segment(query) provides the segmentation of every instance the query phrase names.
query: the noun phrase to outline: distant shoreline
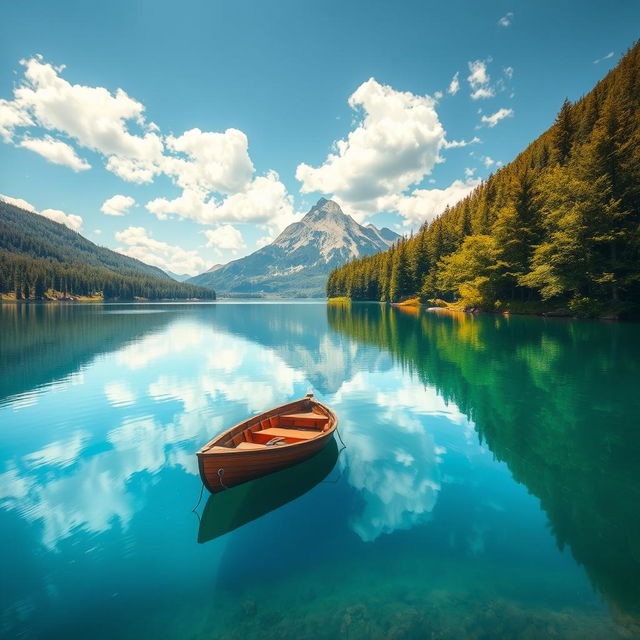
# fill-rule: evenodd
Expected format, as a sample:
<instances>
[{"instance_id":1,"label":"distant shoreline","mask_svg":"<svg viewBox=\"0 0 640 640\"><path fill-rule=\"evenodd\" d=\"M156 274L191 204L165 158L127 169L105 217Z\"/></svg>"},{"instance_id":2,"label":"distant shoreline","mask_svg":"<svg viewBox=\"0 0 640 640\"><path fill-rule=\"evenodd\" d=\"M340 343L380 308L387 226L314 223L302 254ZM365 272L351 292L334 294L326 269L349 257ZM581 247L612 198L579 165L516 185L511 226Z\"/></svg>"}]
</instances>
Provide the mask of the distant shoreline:
<instances>
[{"instance_id":1,"label":"distant shoreline","mask_svg":"<svg viewBox=\"0 0 640 640\"><path fill-rule=\"evenodd\" d=\"M0 304L19 305L32 305L36 304L53 305L79 305L77 306L96 304L185 304L218 304L249 303L263 304L282 303L291 303L308 304L327 303L326 298L289 298L285 297L253 298L218 298L214 299L200 298L191 298L187 299L177 298L155 299L142 299L126 300L95 298L87 299L20 299L0 297Z\"/></svg>"},{"instance_id":2,"label":"distant shoreline","mask_svg":"<svg viewBox=\"0 0 640 640\"><path fill-rule=\"evenodd\" d=\"M0 298L0 304L4 303L13 304L32 304L36 303L43 304L81 304L104 303L152 303L175 302L216 302L216 300L204 298L171 298L155 299L139 298L122 300L116 299L105 299L101 297L94 297L74 296L66 298L51 298L37 299L33 298L27 299L17 299L14 297L6 297L3 294Z\"/></svg>"}]
</instances>

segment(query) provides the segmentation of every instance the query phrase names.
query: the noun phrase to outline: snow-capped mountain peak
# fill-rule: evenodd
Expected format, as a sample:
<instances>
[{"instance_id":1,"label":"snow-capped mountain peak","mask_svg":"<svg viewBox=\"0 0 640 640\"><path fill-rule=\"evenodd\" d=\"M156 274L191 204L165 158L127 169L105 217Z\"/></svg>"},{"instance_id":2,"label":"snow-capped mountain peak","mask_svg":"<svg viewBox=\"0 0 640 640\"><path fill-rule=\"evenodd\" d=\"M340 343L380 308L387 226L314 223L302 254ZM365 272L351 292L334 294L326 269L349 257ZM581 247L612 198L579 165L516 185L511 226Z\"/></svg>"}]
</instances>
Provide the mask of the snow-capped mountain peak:
<instances>
[{"instance_id":1,"label":"snow-capped mountain peak","mask_svg":"<svg viewBox=\"0 0 640 640\"><path fill-rule=\"evenodd\" d=\"M195 277L192 282L216 288L216 292L281 294L286 295L323 295L327 276L332 269L354 258L379 252L388 248L399 236L389 229L380 230L373 225L361 226L350 216L344 213L336 202L321 198L300 221L291 224L270 244L247 256Z\"/></svg>"}]
</instances>

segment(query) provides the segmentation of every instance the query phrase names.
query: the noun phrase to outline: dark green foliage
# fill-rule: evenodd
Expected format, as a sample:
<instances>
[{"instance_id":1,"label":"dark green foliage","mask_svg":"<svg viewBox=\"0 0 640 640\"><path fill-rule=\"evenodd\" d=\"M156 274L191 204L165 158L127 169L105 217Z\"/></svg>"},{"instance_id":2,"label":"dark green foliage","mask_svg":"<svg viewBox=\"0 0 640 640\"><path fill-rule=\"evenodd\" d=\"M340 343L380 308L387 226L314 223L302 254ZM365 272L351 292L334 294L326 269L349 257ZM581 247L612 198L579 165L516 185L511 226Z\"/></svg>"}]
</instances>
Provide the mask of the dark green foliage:
<instances>
[{"instance_id":1,"label":"dark green foliage","mask_svg":"<svg viewBox=\"0 0 640 640\"><path fill-rule=\"evenodd\" d=\"M386 253L358 259L331 273L328 296L349 296L354 299L393 301L418 294L425 298L438 298L490 309L544 302L592 315L608 311L637 313L640 306L640 87L640 44L636 44L610 73L589 94L574 104L565 101L553 125L508 165L490 177L469 196L422 228L414 238L400 241Z\"/></svg>"},{"instance_id":2,"label":"dark green foliage","mask_svg":"<svg viewBox=\"0 0 640 640\"><path fill-rule=\"evenodd\" d=\"M573 120L572 105L566 98L550 132L551 139L550 152L551 163L563 165L565 164L570 155L574 137L575 129Z\"/></svg>"},{"instance_id":3,"label":"dark green foliage","mask_svg":"<svg viewBox=\"0 0 640 640\"><path fill-rule=\"evenodd\" d=\"M15 293L16 299L43 298L47 290L53 290L68 295L81 296L103 295L105 299L129 300L137 297L151 299L175 298L179 299L194 298L215 299L215 293L209 289L177 282L170 278L161 270L124 255L96 245L63 225L4 202L0 200L0 294Z\"/></svg>"}]
</instances>

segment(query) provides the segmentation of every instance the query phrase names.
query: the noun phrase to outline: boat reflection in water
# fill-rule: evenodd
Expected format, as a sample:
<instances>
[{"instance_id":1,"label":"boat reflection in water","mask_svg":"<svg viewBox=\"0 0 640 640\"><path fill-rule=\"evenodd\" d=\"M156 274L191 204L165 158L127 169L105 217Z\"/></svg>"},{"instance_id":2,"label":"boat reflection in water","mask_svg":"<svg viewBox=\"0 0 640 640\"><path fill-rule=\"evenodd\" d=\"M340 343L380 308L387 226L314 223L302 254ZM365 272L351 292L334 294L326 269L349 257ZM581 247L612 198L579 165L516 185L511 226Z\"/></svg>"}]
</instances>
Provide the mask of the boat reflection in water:
<instances>
[{"instance_id":1,"label":"boat reflection in water","mask_svg":"<svg viewBox=\"0 0 640 640\"><path fill-rule=\"evenodd\" d=\"M333 440L312 458L294 466L248 482L223 492L210 496L203 511L198 532L198 543L204 543L221 536L257 519L305 494L326 478L333 469L338 459L339 452L336 442Z\"/></svg>"}]
</instances>

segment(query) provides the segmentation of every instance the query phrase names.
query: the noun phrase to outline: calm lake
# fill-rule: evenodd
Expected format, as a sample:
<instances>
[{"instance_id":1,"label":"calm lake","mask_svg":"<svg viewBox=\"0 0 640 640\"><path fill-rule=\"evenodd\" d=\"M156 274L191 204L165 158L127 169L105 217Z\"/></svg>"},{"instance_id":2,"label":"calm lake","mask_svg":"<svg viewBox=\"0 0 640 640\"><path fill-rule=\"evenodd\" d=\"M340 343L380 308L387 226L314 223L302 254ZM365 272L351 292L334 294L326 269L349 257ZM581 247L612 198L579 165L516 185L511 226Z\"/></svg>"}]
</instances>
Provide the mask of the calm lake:
<instances>
[{"instance_id":1,"label":"calm lake","mask_svg":"<svg viewBox=\"0 0 640 640\"><path fill-rule=\"evenodd\" d=\"M0 635L4 638L124 639L299 639L632 638L640 635L640 325L407 311L374 304L330 307L323 303L226 303L210 304L0 305ZM211 437L247 416L304 395L309 388L338 414L342 439L305 464L211 497L206 493L194 514L201 487L194 452Z\"/></svg>"}]
</instances>

